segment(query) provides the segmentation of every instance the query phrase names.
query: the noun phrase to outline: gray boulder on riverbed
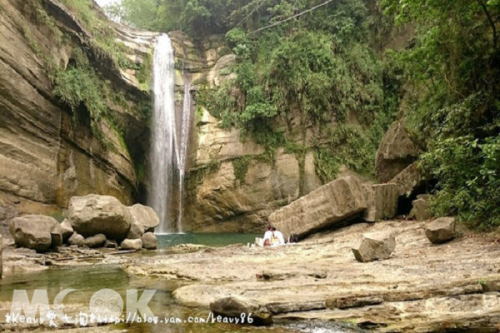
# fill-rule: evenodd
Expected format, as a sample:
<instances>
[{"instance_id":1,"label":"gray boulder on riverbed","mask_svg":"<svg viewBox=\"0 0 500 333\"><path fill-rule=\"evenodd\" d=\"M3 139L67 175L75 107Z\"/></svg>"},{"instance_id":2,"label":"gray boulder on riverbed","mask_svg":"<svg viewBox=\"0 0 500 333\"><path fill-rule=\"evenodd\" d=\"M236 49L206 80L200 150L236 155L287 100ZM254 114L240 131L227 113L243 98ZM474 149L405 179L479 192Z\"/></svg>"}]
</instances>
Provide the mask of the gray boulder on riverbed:
<instances>
[{"instance_id":1,"label":"gray boulder on riverbed","mask_svg":"<svg viewBox=\"0 0 500 333\"><path fill-rule=\"evenodd\" d=\"M144 232L153 232L155 227L159 226L159 218L155 211L150 207L139 204L134 205L128 208L128 209L132 217L132 223L138 224L144 227Z\"/></svg>"},{"instance_id":2,"label":"gray boulder on riverbed","mask_svg":"<svg viewBox=\"0 0 500 333\"><path fill-rule=\"evenodd\" d=\"M451 217L443 217L435 220L431 222L426 226L426 230L425 232L427 237L431 242L435 244L440 244L452 240L455 236L455 218Z\"/></svg>"},{"instance_id":3,"label":"gray boulder on riverbed","mask_svg":"<svg viewBox=\"0 0 500 333\"><path fill-rule=\"evenodd\" d=\"M67 219L64 219L63 222L62 221L60 225L62 236L63 236L63 240L66 241L72 236L74 232L73 228L70 223Z\"/></svg>"},{"instance_id":4,"label":"gray boulder on riverbed","mask_svg":"<svg viewBox=\"0 0 500 333\"><path fill-rule=\"evenodd\" d=\"M75 232L69 239L68 242L71 245L75 245L79 247L80 247L84 246L85 240L85 238L81 235Z\"/></svg>"},{"instance_id":5,"label":"gray boulder on riverbed","mask_svg":"<svg viewBox=\"0 0 500 333\"><path fill-rule=\"evenodd\" d=\"M59 246L62 242L62 236L59 224L54 218L42 215L26 215L12 219L10 223L10 232L17 246L29 248L38 251L46 251L54 245Z\"/></svg>"},{"instance_id":6,"label":"gray boulder on riverbed","mask_svg":"<svg viewBox=\"0 0 500 333\"><path fill-rule=\"evenodd\" d=\"M99 234L92 236L85 239L84 241L84 245L90 248L98 248L104 246L104 245L106 241L106 236L103 234Z\"/></svg>"},{"instance_id":7,"label":"gray boulder on riverbed","mask_svg":"<svg viewBox=\"0 0 500 333\"><path fill-rule=\"evenodd\" d=\"M395 248L396 244L394 234L391 232L386 232L382 231L377 233L363 234L363 237L359 244L356 247L352 248L353 253L356 259L361 262L368 262L377 260L381 260L389 258Z\"/></svg>"},{"instance_id":8,"label":"gray boulder on riverbed","mask_svg":"<svg viewBox=\"0 0 500 333\"><path fill-rule=\"evenodd\" d=\"M128 239L139 239L143 236L144 232L144 226L136 221L133 221L129 230L126 237Z\"/></svg>"},{"instance_id":9,"label":"gray boulder on riverbed","mask_svg":"<svg viewBox=\"0 0 500 333\"><path fill-rule=\"evenodd\" d=\"M140 239L126 239L122 241L120 245L120 248L124 250L140 250L142 247L142 240Z\"/></svg>"},{"instance_id":10,"label":"gray boulder on riverbed","mask_svg":"<svg viewBox=\"0 0 500 333\"><path fill-rule=\"evenodd\" d=\"M157 248L157 238L155 234L151 232L148 232L143 235L141 239L142 240L143 248L152 250Z\"/></svg>"},{"instance_id":11,"label":"gray boulder on riverbed","mask_svg":"<svg viewBox=\"0 0 500 333\"><path fill-rule=\"evenodd\" d=\"M121 240L125 238L128 232L132 222L132 217L127 207L122 204L119 200L111 196L91 195L84 196L76 196L71 198L69 206L68 218L74 230L85 237L87 237L102 233L109 239Z\"/></svg>"}]
</instances>

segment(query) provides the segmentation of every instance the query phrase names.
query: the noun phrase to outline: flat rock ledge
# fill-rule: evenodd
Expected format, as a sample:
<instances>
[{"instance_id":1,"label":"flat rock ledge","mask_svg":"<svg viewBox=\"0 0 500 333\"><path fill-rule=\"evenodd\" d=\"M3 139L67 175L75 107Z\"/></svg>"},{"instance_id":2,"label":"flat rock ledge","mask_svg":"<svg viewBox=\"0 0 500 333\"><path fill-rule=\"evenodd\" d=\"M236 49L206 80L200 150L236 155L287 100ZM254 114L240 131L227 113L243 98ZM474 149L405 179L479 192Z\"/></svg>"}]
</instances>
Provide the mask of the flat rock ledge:
<instances>
[{"instance_id":1,"label":"flat rock ledge","mask_svg":"<svg viewBox=\"0 0 500 333\"><path fill-rule=\"evenodd\" d=\"M386 221L375 224L367 223L356 224L338 231L318 235L297 244L271 248L249 248L243 245L219 248L202 248L195 252L160 254L147 262L135 261L122 261L123 268L131 274L149 276L178 281L182 286L174 291L173 295L178 303L185 306L208 308L216 301L230 297L238 297L252 301L252 306L270 312L275 323L297 320L314 320L348 322L362 329L372 329L382 332L425 332L440 331L445 327L450 331L464 327L472 331L482 330L497 331L500 324L500 247L490 238L464 235L453 242L444 244L437 247L429 242L425 234L425 222ZM363 235L378 232L394 233L397 245L390 258L386 260L361 263L355 260L351 250Z\"/></svg>"}]
</instances>

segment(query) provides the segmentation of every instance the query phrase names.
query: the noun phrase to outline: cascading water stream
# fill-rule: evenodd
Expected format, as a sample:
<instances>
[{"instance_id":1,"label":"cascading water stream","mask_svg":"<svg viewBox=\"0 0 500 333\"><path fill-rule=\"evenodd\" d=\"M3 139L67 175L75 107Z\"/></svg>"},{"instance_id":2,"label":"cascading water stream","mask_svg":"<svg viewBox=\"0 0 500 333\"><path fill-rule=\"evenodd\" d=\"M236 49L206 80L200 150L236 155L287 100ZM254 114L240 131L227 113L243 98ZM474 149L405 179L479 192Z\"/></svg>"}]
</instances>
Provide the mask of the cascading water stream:
<instances>
[{"instance_id":1,"label":"cascading water stream","mask_svg":"<svg viewBox=\"0 0 500 333\"><path fill-rule=\"evenodd\" d=\"M165 233L182 232L183 198L184 179L191 123L191 86L187 79L184 85L184 97L179 124L176 120L175 97L174 91L175 87L175 64L174 51L168 35L164 34L159 37L155 48L153 70L154 108L152 123L152 140L150 178L151 185L148 200L148 204L159 214L160 222L157 233ZM173 219L174 213L173 197L178 197L177 218L176 224ZM174 181L177 175L178 182ZM174 184L179 185L176 189Z\"/></svg>"},{"instance_id":2,"label":"cascading water stream","mask_svg":"<svg viewBox=\"0 0 500 333\"><path fill-rule=\"evenodd\" d=\"M184 178L185 174L186 160L187 156L191 121L191 95L190 90L191 86L188 81L184 86L184 95L182 112L181 131L181 137L177 165L179 172L179 197L178 201L179 203L178 210L177 231L182 232L183 201Z\"/></svg>"},{"instance_id":3,"label":"cascading water stream","mask_svg":"<svg viewBox=\"0 0 500 333\"><path fill-rule=\"evenodd\" d=\"M169 37L165 33L159 37L154 51L153 74L154 106L152 124L152 137L150 179L151 185L148 199L148 203L157 213L160 219L160 225L158 226L157 233L168 233L176 231L170 225L169 221L171 213L170 201L172 196L175 146L175 108L174 93L175 61L173 48Z\"/></svg>"}]
</instances>

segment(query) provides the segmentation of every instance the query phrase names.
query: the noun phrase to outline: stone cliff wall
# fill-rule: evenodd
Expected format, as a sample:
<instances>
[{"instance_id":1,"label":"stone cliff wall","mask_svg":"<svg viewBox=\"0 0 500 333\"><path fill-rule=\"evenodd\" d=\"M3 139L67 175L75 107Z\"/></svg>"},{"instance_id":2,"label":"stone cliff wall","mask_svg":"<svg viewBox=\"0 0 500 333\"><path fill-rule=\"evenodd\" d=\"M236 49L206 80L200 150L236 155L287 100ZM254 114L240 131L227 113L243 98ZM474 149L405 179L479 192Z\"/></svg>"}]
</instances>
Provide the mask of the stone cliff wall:
<instances>
[{"instance_id":1,"label":"stone cliff wall","mask_svg":"<svg viewBox=\"0 0 500 333\"><path fill-rule=\"evenodd\" d=\"M121 45L119 50L132 66L127 67L95 46L96 37L73 10L57 0L37 0L31 4L16 0L0 0L0 202L15 203L18 212L44 213L66 207L71 196L92 193L113 195L126 204L139 201L145 202L151 177L148 172L150 93L149 81L154 43L157 33L137 31L106 21L95 4L93 10L114 30L114 39ZM211 111L196 104L197 91L207 87L214 87L234 78L231 68L236 59L220 35L196 42L180 32L170 32L176 59L176 113L181 111L186 81L191 84L189 93L193 95L191 135L186 172L186 190L184 194L183 230L199 232L238 232L261 231L271 213L319 187L323 183L317 175L314 148L328 142L328 133L304 119L298 110L290 110L273 125L274 130L285 134L295 150L282 147L270 151L236 129L223 130ZM113 119L102 118L98 126L101 138L96 136L88 119L75 122L75 110L54 93L54 79L51 75L51 66L65 69L73 63L75 50L83 51L110 94L105 103ZM40 22L40 10L51 19ZM87 106L83 103L77 107L85 112ZM334 121L325 127L335 127ZM357 124L355 117L348 122Z\"/></svg>"},{"instance_id":2,"label":"stone cliff wall","mask_svg":"<svg viewBox=\"0 0 500 333\"><path fill-rule=\"evenodd\" d=\"M150 100L149 94L140 90L133 70L125 70L118 67L107 54L99 53L92 43L93 37L70 10L58 1L47 0L31 2L15 0L0 0L0 200L6 204L15 204L19 212L47 212L66 206L71 196L92 193L113 195L126 204L131 204L138 195L139 182L132 157L141 157L147 148L148 134L147 123L136 110ZM78 48L86 55L111 95L120 97L120 103L111 99L104 101L113 116L113 121L103 118L99 123L100 138L93 134L87 120L75 121L75 111L54 94L54 78L50 76L53 69L65 70L72 61L72 57ZM151 52L151 44L155 34L146 34L123 29L116 34L126 46L126 55L132 62L141 63L143 54ZM87 105L83 103L77 107L84 115ZM145 141L145 146L131 143Z\"/></svg>"},{"instance_id":3,"label":"stone cliff wall","mask_svg":"<svg viewBox=\"0 0 500 333\"><path fill-rule=\"evenodd\" d=\"M320 186L322 181L315 175L314 156L311 150L299 155L279 148L271 154L262 146L254 142L250 136L243 137L238 128L222 129L219 120L212 116L209 110L196 104L196 97L192 112L194 113L189 160L187 165L186 186L184 201L183 230L199 232L260 232L267 221L267 217L276 209L293 201ZM174 44L177 59L187 59L185 69L189 72L194 92L204 87L212 87L220 85L234 74L227 74L235 59L221 37L213 37L208 41L194 43L181 33L169 33ZM179 74L176 79L180 100L183 95L183 76ZM276 125L286 127L284 123Z\"/></svg>"}]
</instances>

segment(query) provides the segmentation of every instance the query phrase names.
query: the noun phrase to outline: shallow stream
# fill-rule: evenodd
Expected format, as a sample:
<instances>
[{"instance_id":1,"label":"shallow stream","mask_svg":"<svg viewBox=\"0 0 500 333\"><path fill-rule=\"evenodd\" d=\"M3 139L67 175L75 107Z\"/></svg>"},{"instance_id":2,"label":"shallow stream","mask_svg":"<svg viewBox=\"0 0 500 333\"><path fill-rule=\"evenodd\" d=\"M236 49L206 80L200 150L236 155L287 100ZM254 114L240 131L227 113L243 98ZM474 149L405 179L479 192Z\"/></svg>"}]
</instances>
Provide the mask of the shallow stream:
<instances>
[{"instance_id":1,"label":"shallow stream","mask_svg":"<svg viewBox=\"0 0 500 333\"><path fill-rule=\"evenodd\" d=\"M64 268L56 267L29 274L18 274L0 280L0 302L7 304L13 300L14 290L26 290L30 301L36 289L47 291L49 303L53 304L54 299L61 291L69 288L75 290L65 295L63 303L66 311L72 319L80 310L88 314L93 303L95 293L104 289L109 289L119 294L123 303L117 304L123 308L126 303L127 290L137 289L139 298L144 290L156 290L148 305L154 315L157 319L157 323L127 323L113 324L117 328L125 329L129 332L171 332L175 333L196 332L272 332L276 333L287 332L312 332L316 333L331 332L349 332L333 324L325 323L292 323L283 325L279 324L268 327L257 327L218 323L197 323L193 321L205 320L209 314L209 309L189 308L177 305L172 295L172 291L179 287L179 283L152 277L144 277L130 276L117 265L103 264ZM248 234L174 234L159 236L159 252L163 252L176 245L188 243L212 246L222 246L239 243L245 244L253 241L256 235ZM10 311L4 306L0 311L0 321L4 323L6 314ZM151 250L146 256L155 255Z\"/></svg>"}]
</instances>

